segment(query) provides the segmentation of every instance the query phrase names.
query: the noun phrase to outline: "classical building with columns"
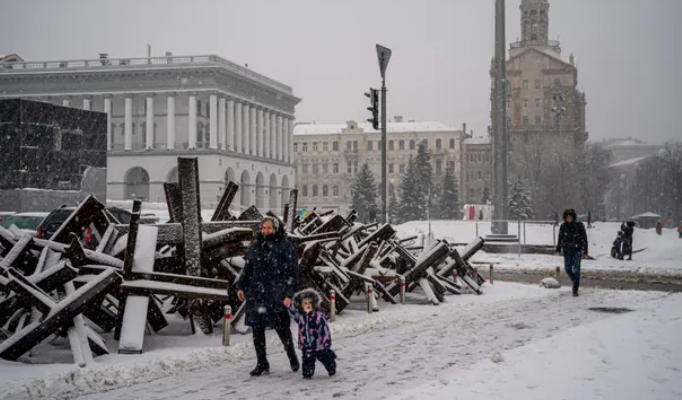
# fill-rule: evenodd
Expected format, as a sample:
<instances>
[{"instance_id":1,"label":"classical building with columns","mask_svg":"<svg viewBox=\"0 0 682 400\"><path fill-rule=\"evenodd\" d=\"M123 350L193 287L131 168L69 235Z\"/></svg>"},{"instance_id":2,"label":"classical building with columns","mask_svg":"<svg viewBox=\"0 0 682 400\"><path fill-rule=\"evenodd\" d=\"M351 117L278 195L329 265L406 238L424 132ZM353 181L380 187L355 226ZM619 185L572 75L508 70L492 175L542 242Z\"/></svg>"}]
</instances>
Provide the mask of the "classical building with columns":
<instances>
[{"instance_id":1,"label":"classical building with columns","mask_svg":"<svg viewBox=\"0 0 682 400\"><path fill-rule=\"evenodd\" d=\"M107 190L109 199L141 199L149 201L165 201L163 182L177 181L177 157L199 157L201 199L205 206L216 204L228 181L232 180L241 185L237 201L243 208L254 204L263 210L280 210L295 182L295 168L293 162L293 131L295 107L300 101L290 87L217 56L173 56L169 53L164 57L113 59L101 55L99 59L59 61L10 61L0 63L0 98L24 98L107 113Z\"/></svg>"}]
</instances>

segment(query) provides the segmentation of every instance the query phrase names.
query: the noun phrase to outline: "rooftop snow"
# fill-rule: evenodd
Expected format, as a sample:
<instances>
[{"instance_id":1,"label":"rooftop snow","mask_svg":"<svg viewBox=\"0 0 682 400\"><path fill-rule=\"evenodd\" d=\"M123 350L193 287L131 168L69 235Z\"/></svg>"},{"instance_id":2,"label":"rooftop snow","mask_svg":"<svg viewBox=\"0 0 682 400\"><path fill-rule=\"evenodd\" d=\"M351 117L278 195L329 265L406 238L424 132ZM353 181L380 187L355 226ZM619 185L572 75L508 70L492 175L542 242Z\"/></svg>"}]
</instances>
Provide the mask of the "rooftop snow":
<instances>
[{"instance_id":1,"label":"rooftop snow","mask_svg":"<svg viewBox=\"0 0 682 400\"><path fill-rule=\"evenodd\" d=\"M472 138L468 138L463 141L463 144L469 144L473 145L480 144L490 144L492 140L488 137L474 137Z\"/></svg>"},{"instance_id":2,"label":"rooftop snow","mask_svg":"<svg viewBox=\"0 0 682 400\"><path fill-rule=\"evenodd\" d=\"M609 167L614 168L615 168L632 165L636 164L650 157L648 154L647 156L639 157L625 160L611 164Z\"/></svg>"},{"instance_id":3,"label":"rooftop snow","mask_svg":"<svg viewBox=\"0 0 682 400\"><path fill-rule=\"evenodd\" d=\"M297 124L294 128L294 135L328 135L346 133L379 133L380 131L374 130L370 123L357 123L357 129L350 129L349 123L344 124ZM413 132L417 133L438 132L455 132L459 130L439 122L431 121L425 121L421 122L391 122L387 123L387 133L398 133Z\"/></svg>"}]
</instances>

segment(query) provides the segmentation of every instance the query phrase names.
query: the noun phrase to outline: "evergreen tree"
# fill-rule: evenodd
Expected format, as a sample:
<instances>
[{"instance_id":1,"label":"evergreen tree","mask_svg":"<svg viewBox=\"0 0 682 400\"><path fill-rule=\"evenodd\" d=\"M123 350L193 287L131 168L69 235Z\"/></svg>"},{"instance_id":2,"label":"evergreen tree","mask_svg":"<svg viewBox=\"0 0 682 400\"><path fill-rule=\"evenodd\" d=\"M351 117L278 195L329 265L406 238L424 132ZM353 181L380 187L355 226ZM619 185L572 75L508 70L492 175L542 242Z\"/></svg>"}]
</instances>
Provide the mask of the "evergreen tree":
<instances>
[{"instance_id":1,"label":"evergreen tree","mask_svg":"<svg viewBox=\"0 0 682 400\"><path fill-rule=\"evenodd\" d=\"M389 219L390 219L389 223L398 224L403 222L399 218L400 205L394 193L390 197L388 207Z\"/></svg>"},{"instance_id":2,"label":"evergreen tree","mask_svg":"<svg viewBox=\"0 0 682 400\"><path fill-rule=\"evenodd\" d=\"M481 204L484 205L489 204L487 203L491 201L491 196L490 191L488 187L485 187L483 193L482 192Z\"/></svg>"},{"instance_id":3,"label":"evergreen tree","mask_svg":"<svg viewBox=\"0 0 682 400\"><path fill-rule=\"evenodd\" d=\"M415 160L410 158L406 171L402 175L400 187L400 204L396 213L397 221L406 222L420 220L425 216L425 195L421 193L422 187L418 179Z\"/></svg>"},{"instance_id":4,"label":"evergreen tree","mask_svg":"<svg viewBox=\"0 0 682 400\"><path fill-rule=\"evenodd\" d=\"M439 212L439 218L444 219L462 219L462 208L459 199L459 192L457 179L452 168L447 168L443 183L442 194L440 197Z\"/></svg>"},{"instance_id":5,"label":"evergreen tree","mask_svg":"<svg viewBox=\"0 0 682 400\"><path fill-rule=\"evenodd\" d=\"M377 201L377 187L371 170L368 164L366 163L362 165L362 166L355 181L352 186L352 202L351 207L358 212L358 221L369 221L370 214L370 210L373 209L378 212Z\"/></svg>"},{"instance_id":6,"label":"evergreen tree","mask_svg":"<svg viewBox=\"0 0 682 400\"><path fill-rule=\"evenodd\" d=\"M508 212L510 220L524 220L533 218L533 211L530 205L530 200L520 178L517 179L511 188L508 205Z\"/></svg>"}]
</instances>

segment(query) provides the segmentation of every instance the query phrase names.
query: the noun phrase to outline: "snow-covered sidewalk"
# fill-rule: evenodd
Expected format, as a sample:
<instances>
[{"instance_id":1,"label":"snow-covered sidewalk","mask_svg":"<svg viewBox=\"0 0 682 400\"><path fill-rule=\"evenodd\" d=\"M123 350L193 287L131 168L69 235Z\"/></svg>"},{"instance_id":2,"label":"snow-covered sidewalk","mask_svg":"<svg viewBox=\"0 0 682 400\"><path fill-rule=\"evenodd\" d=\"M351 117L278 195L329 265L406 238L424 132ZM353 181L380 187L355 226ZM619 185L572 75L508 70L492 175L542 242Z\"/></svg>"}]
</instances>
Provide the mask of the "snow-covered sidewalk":
<instances>
[{"instance_id":1,"label":"snow-covered sidewalk","mask_svg":"<svg viewBox=\"0 0 682 400\"><path fill-rule=\"evenodd\" d=\"M414 400L421 399L440 400L465 399L470 400L509 399L538 400L555 399L572 400L599 399L668 400L682 397L682 315L680 311L682 295L677 294L643 304L634 312L573 328L542 341L508 351L468 368L452 368L432 382L396 396L391 400Z\"/></svg>"},{"instance_id":2,"label":"snow-covered sidewalk","mask_svg":"<svg viewBox=\"0 0 682 400\"><path fill-rule=\"evenodd\" d=\"M302 381L300 375L288 372L288 364L280 349L270 357L272 372L268 377L252 378L247 375L254 363L253 356L216 364L212 358L206 368L182 375L175 375L169 370L167 378L82 398L93 399L219 399L230 398L253 399L289 399L300 396L317 399L340 398L382 399L416 388L441 376L446 369L455 374L491 358L494 354L518 347L554 336L567 329L601 320L616 320L607 315L587 310L591 307L610 306L629 307L639 310L640 319L646 315L642 310L656 308L667 295L660 293L584 290L581 297L573 298L567 290L551 291L529 286L499 283L487 288L489 294L477 297L467 296L451 297L440 307L422 307L410 324L394 324L391 329L384 329L341 334L335 329L335 349L339 357L338 376L329 379L319 365L314 381ZM80 383L79 390L61 390L59 398L68 398L75 393L88 394L88 387ZM486 384L487 376L477 376L473 379L479 385ZM450 397L459 391L459 387L449 386ZM90 390L91 392L107 390L106 384ZM495 296L495 292L502 292L504 296Z\"/></svg>"}]
</instances>

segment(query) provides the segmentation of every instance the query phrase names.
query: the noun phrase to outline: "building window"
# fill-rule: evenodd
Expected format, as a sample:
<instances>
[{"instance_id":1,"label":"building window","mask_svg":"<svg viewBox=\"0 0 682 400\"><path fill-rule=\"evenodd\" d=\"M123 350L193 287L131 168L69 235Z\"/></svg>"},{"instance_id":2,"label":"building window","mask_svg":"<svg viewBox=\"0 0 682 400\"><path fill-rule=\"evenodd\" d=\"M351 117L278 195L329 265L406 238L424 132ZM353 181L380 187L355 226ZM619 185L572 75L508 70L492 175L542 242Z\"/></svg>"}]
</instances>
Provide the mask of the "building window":
<instances>
[{"instance_id":1,"label":"building window","mask_svg":"<svg viewBox=\"0 0 682 400\"><path fill-rule=\"evenodd\" d=\"M382 149L383 142L382 140L378 140L377 145L378 146L377 149L380 150Z\"/></svg>"},{"instance_id":2,"label":"building window","mask_svg":"<svg viewBox=\"0 0 682 400\"><path fill-rule=\"evenodd\" d=\"M352 163L349 159L347 162L347 172L348 174L352 174Z\"/></svg>"},{"instance_id":3,"label":"building window","mask_svg":"<svg viewBox=\"0 0 682 400\"><path fill-rule=\"evenodd\" d=\"M303 174L307 174L308 172L308 164L303 164L302 167L302 172Z\"/></svg>"},{"instance_id":4,"label":"building window","mask_svg":"<svg viewBox=\"0 0 682 400\"><path fill-rule=\"evenodd\" d=\"M411 150L415 150L415 140L410 140L409 147L410 145L409 149Z\"/></svg>"},{"instance_id":5,"label":"building window","mask_svg":"<svg viewBox=\"0 0 682 400\"><path fill-rule=\"evenodd\" d=\"M315 174L319 173L319 168L317 163L313 163L312 166L312 173Z\"/></svg>"},{"instance_id":6,"label":"building window","mask_svg":"<svg viewBox=\"0 0 682 400\"><path fill-rule=\"evenodd\" d=\"M358 141L353 141L353 152L356 153L358 152Z\"/></svg>"},{"instance_id":7,"label":"building window","mask_svg":"<svg viewBox=\"0 0 682 400\"><path fill-rule=\"evenodd\" d=\"M393 163L389 163L388 166L388 173L394 173L394 165Z\"/></svg>"},{"instance_id":8,"label":"building window","mask_svg":"<svg viewBox=\"0 0 682 400\"><path fill-rule=\"evenodd\" d=\"M506 108L509 110L511 107L511 102L512 101L508 100L506 102Z\"/></svg>"},{"instance_id":9,"label":"building window","mask_svg":"<svg viewBox=\"0 0 682 400\"><path fill-rule=\"evenodd\" d=\"M317 197L318 195L318 187L316 184L312 186L312 197Z\"/></svg>"},{"instance_id":10,"label":"building window","mask_svg":"<svg viewBox=\"0 0 682 400\"><path fill-rule=\"evenodd\" d=\"M303 185L302 188L302 195L303 197L307 197L308 195L308 187L307 185Z\"/></svg>"},{"instance_id":11,"label":"building window","mask_svg":"<svg viewBox=\"0 0 682 400\"><path fill-rule=\"evenodd\" d=\"M328 197L329 193L328 195L328 187L327 185L323 185L322 194L323 197Z\"/></svg>"},{"instance_id":12,"label":"building window","mask_svg":"<svg viewBox=\"0 0 682 400\"><path fill-rule=\"evenodd\" d=\"M339 187L336 185L334 185L332 191L334 197L338 197L339 195Z\"/></svg>"},{"instance_id":13,"label":"building window","mask_svg":"<svg viewBox=\"0 0 682 400\"><path fill-rule=\"evenodd\" d=\"M478 180L481 180L482 178L482 173L479 169L479 171L477 171L477 176ZM314 186L313 189L314 196L315 196L316 190L316 186Z\"/></svg>"},{"instance_id":14,"label":"building window","mask_svg":"<svg viewBox=\"0 0 682 400\"><path fill-rule=\"evenodd\" d=\"M541 127L541 116L537 115L535 118L535 126L537 127Z\"/></svg>"},{"instance_id":15,"label":"building window","mask_svg":"<svg viewBox=\"0 0 682 400\"><path fill-rule=\"evenodd\" d=\"M522 85L523 85L523 89L528 89L529 82L527 81L529 80L523 80Z\"/></svg>"},{"instance_id":16,"label":"building window","mask_svg":"<svg viewBox=\"0 0 682 400\"><path fill-rule=\"evenodd\" d=\"M455 168L455 161L448 161L448 168L454 172Z\"/></svg>"},{"instance_id":17,"label":"building window","mask_svg":"<svg viewBox=\"0 0 682 400\"><path fill-rule=\"evenodd\" d=\"M406 165L404 164L400 164L399 169L399 171L401 174L405 173Z\"/></svg>"},{"instance_id":18,"label":"building window","mask_svg":"<svg viewBox=\"0 0 682 400\"><path fill-rule=\"evenodd\" d=\"M404 140L399 140L399 150L404 150L405 148L405 144Z\"/></svg>"},{"instance_id":19,"label":"building window","mask_svg":"<svg viewBox=\"0 0 682 400\"><path fill-rule=\"evenodd\" d=\"M528 116L524 116L523 118L523 122L524 126L528 126L529 124L529 120Z\"/></svg>"},{"instance_id":20,"label":"building window","mask_svg":"<svg viewBox=\"0 0 682 400\"><path fill-rule=\"evenodd\" d=\"M442 148L442 141L441 139L437 139L436 142L436 148L437 150L441 150Z\"/></svg>"},{"instance_id":21,"label":"building window","mask_svg":"<svg viewBox=\"0 0 682 400\"><path fill-rule=\"evenodd\" d=\"M442 173L442 160L438 159L437 161L436 159L436 175L441 175Z\"/></svg>"},{"instance_id":22,"label":"building window","mask_svg":"<svg viewBox=\"0 0 682 400\"><path fill-rule=\"evenodd\" d=\"M294 152L298 152L298 143L294 143Z\"/></svg>"},{"instance_id":23,"label":"building window","mask_svg":"<svg viewBox=\"0 0 682 400\"><path fill-rule=\"evenodd\" d=\"M540 100L539 98L535 100L536 109L540 109L541 107L541 98Z\"/></svg>"},{"instance_id":24,"label":"building window","mask_svg":"<svg viewBox=\"0 0 682 400\"><path fill-rule=\"evenodd\" d=\"M353 171L354 175L357 175L358 171L358 160L355 160L353 163Z\"/></svg>"},{"instance_id":25,"label":"building window","mask_svg":"<svg viewBox=\"0 0 682 400\"><path fill-rule=\"evenodd\" d=\"M553 82L553 83L555 87L560 88L561 86L561 79L559 78L555 78Z\"/></svg>"},{"instance_id":26,"label":"building window","mask_svg":"<svg viewBox=\"0 0 682 400\"><path fill-rule=\"evenodd\" d=\"M512 123L511 117L507 117L507 127L511 127Z\"/></svg>"},{"instance_id":27,"label":"building window","mask_svg":"<svg viewBox=\"0 0 682 400\"><path fill-rule=\"evenodd\" d=\"M312 145L312 150L313 152L317 152L318 150L318 144L317 142L313 142Z\"/></svg>"},{"instance_id":28,"label":"building window","mask_svg":"<svg viewBox=\"0 0 682 400\"><path fill-rule=\"evenodd\" d=\"M456 143L454 138L450 138L452 139L449 139L449 148L451 149L455 149L455 143Z\"/></svg>"},{"instance_id":29,"label":"building window","mask_svg":"<svg viewBox=\"0 0 682 400\"><path fill-rule=\"evenodd\" d=\"M477 153L476 156L477 162L480 163L482 162L482 155L481 153Z\"/></svg>"},{"instance_id":30,"label":"building window","mask_svg":"<svg viewBox=\"0 0 682 400\"><path fill-rule=\"evenodd\" d=\"M323 165L323 173L326 174L328 173L328 165L329 164L325 163Z\"/></svg>"},{"instance_id":31,"label":"building window","mask_svg":"<svg viewBox=\"0 0 682 400\"><path fill-rule=\"evenodd\" d=\"M337 163L333 163L333 172L334 174L338 174L339 172L339 164Z\"/></svg>"},{"instance_id":32,"label":"building window","mask_svg":"<svg viewBox=\"0 0 682 400\"><path fill-rule=\"evenodd\" d=\"M541 89L541 79L537 78L539 79L535 79L535 89Z\"/></svg>"},{"instance_id":33,"label":"building window","mask_svg":"<svg viewBox=\"0 0 682 400\"><path fill-rule=\"evenodd\" d=\"M528 107L528 100L524 100L523 107L525 109L529 108Z\"/></svg>"},{"instance_id":34,"label":"building window","mask_svg":"<svg viewBox=\"0 0 682 400\"><path fill-rule=\"evenodd\" d=\"M329 150L328 146L328 142L323 142L323 150L324 152L328 152Z\"/></svg>"},{"instance_id":35,"label":"building window","mask_svg":"<svg viewBox=\"0 0 682 400\"><path fill-rule=\"evenodd\" d=\"M346 143L346 150L347 152L351 152L352 148L352 142L348 141Z\"/></svg>"},{"instance_id":36,"label":"building window","mask_svg":"<svg viewBox=\"0 0 682 400\"><path fill-rule=\"evenodd\" d=\"M371 140L367 142L367 150L369 151L373 151L373 140L372 142Z\"/></svg>"},{"instance_id":37,"label":"building window","mask_svg":"<svg viewBox=\"0 0 682 400\"><path fill-rule=\"evenodd\" d=\"M394 142L393 140L389 140L388 145L388 150L394 150Z\"/></svg>"},{"instance_id":38,"label":"building window","mask_svg":"<svg viewBox=\"0 0 682 400\"><path fill-rule=\"evenodd\" d=\"M304 153L308 151L308 143L306 142L305 141L302 145L302 152L304 152Z\"/></svg>"},{"instance_id":39,"label":"building window","mask_svg":"<svg viewBox=\"0 0 682 400\"><path fill-rule=\"evenodd\" d=\"M339 151L339 143L338 141L334 141L332 144L332 151L336 152Z\"/></svg>"},{"instance_id":40,"label":"building window","mask_svg":"<svg viewBox=\"0 0 682 400\"><path fill-rule=\"evenodd\" d=\"M510 95L511 93L512 88L511 83L512 82L508 80L506 83L506 91L507 95Z\"/></svg>"}]
</instances>

